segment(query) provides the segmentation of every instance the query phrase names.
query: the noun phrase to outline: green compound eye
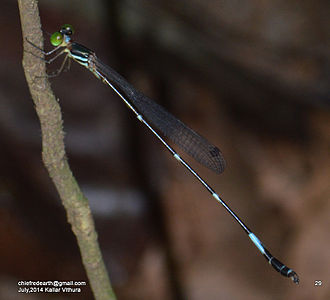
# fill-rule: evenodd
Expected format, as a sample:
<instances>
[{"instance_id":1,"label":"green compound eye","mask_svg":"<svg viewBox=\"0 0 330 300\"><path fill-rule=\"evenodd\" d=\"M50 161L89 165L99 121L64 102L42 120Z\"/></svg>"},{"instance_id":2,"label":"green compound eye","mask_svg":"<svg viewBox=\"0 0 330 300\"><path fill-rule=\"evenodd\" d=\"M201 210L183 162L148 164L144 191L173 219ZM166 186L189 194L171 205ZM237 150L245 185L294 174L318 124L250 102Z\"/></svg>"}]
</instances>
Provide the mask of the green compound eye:
<instances>
[{"instance_id":1,"label":"green compound eye","mask_svg":"<svg viewBox=\"0 0 330 300\"><path fill-rule=\"evenodd\" d=\"M50 38L50 41L53 46L59 46L63 41L63 34L59 32L56 32L52 34Z\"/></svg>"},{"instance_id":2,"label":"green compound eye","mask_svg":"<svg viewBox=\"0 0 330 300\"><path fill-rule=\"evenodd\" d=\"M61 28L60 32L63 34L70 35L72 35L74 33L74 29L72 25L68 24L64 24Z\"/></svg>"}]
</instances>

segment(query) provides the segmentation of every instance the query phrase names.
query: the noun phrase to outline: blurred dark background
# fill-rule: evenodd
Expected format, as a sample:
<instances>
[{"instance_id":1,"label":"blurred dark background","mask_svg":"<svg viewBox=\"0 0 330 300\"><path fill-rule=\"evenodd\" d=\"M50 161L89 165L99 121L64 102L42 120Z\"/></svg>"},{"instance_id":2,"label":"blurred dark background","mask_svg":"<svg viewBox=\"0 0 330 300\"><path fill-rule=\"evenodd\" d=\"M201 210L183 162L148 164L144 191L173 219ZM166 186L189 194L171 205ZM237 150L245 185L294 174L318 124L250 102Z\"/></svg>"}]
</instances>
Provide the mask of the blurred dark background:
<instances>
[{"instance_id":1,"label":"blurred dark background","mask_svg":"<svg viewBox=\"0 0 330 300\"><path fill-rule=\"evenodd\" d=\"M275 256L295 270L302 277L299 287L270 268L244 233L225 211L167 152L157 140L142 126L114 93L85 69L73 63L70 71L50 80L62 107L67 155L73 172L90 202L93 212L105 261L118 299L196 300L231 299L329 299L330 259L330 201L330 38L330 1L210 1L145 1L141 0L101 1L57 1L39 1L42 25L45 32L45 49L51 49L48 32L57 31L62 24L71 23L75 28L75 39L95 51L100 58L119 72L135 86L206 137L221 149L227 161L225 173L219 176L193 162L190 162L255 232ZM43 294L25 295L17 293L19 280L87 280L75 239L56 191L42 163L40 127L22 70L22 40L17 2L12 0L1 0L0 119L0 299L93 299L88 285L81 294ZM59 62L49 67L50 72L59 68ZM322 280L323 286L315 287L315 280Z\"/></svg>"}]
</instances>

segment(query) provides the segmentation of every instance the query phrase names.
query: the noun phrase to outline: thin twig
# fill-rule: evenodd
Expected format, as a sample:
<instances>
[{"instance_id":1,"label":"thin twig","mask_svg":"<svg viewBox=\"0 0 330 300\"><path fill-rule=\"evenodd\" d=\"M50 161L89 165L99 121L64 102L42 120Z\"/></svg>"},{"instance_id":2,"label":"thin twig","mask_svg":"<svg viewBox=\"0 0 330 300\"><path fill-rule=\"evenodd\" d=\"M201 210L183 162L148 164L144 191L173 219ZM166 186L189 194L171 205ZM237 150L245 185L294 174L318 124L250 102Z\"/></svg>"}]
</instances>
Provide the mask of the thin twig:
<instances>
[{"instance_id":1,"label":"thin twig","mask_svg":"<svg viewBox=\"0 0 330 300\"><path fill-rule=\"evenodd\" d=\"M79 187L70 169L66 156L64 142L63 124L60 107L50 87L47 77L45 64L42 60L30 54L36 50L25 40L27 39L39 47L43 48L42 34L37 1L33 0L18 0L23 36L24 51L23 60L23 65L26 78L35 107L40 120L42 135L42 155L43 161L56 187L67 213L68 220L77 239L81 254L83 263L96 300L116 299L109 280L98 243L94 223L88 202Z\"/></svg>"}]
</instances>

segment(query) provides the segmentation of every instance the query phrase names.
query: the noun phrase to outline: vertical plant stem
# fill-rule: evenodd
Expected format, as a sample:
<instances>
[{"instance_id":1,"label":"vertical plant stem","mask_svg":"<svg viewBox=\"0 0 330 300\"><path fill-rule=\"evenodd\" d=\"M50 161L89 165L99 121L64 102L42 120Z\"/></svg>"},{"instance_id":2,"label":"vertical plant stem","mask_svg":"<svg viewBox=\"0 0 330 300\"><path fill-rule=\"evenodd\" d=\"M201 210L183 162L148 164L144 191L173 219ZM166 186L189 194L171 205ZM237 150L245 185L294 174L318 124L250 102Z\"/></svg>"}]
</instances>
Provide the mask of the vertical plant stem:
<instances>
[{"instance_id":1,"label":"vertical plant stem","mask_svg":"<svg viewBox=\"0 0 330 300\"><path fill-rule=\"evenodd\" d=\"M102 300L109 299L113 300L116 299L109 280L97 239L94 223L88 202L86 198L81 191L70 169L66 156L64 142L63 124L60 106L51 89L47 77L45 63L40 59L32 55L36 50L25 41L27 39L39 47L43 49L43 42L37 1L33 0L18 0L20 14L24 48L23 61L23 66L26 78L35 107L37 113L41 124L42 140L42 158L51 178L55 185L66 211L68 220L77 239L82 259L95 299Z\"/></svg>"}]
</instances>

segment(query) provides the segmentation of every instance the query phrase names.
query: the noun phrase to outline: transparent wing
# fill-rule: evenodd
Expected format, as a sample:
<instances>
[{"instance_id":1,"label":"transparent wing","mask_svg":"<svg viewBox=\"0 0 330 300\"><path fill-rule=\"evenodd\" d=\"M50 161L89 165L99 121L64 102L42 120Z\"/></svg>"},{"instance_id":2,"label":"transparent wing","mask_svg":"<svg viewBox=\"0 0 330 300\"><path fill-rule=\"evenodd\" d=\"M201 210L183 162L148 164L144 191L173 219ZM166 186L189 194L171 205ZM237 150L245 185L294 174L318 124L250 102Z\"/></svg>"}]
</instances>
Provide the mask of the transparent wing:
<instances>
[{"instance_id":1,"label":"transparent wing","mask_svg":"<svg viewBox=\"0 0 330 300\"><path fill-rule=\"evenodd\" d=\"M217 173L223 173L226 163L220 150L204 138L175 117L161 106L137 90L120 75L114 70L100 61L99 59L95 58L95 65L98 71L105 75L107 78L129 101L144 117L148 121L160 132L171 140L183 150L201 164Z\"/></svg>"}]
</instances>

